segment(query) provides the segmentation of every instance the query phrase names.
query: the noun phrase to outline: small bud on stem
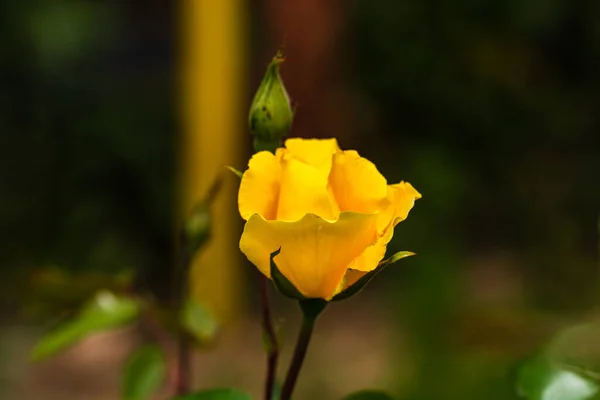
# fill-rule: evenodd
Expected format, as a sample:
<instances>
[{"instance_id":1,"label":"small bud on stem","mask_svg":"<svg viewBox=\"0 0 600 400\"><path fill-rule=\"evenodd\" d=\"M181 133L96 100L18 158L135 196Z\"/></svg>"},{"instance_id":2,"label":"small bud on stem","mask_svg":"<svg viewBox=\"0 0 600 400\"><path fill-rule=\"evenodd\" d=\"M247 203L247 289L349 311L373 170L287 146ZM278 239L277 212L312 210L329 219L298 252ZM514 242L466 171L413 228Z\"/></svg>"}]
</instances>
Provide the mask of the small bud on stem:
<instances>
[{"instance_id":1,"label":"small bud on stem","mask_svg":"<svg viewBox=\"0 0 600 400\"><path fill-rule=\"evenodd\" d=\"M279 72L279 66L284 60L283 54L278 51L269 65L265 75L258 89L250 108L249 118L249 122L251 133L254 137L254 145L255 151L269 151L274 152L276 148L280 146L282 140L289 132L292 125L294 114L290 101Z\"/></svg>"}]
</instances>

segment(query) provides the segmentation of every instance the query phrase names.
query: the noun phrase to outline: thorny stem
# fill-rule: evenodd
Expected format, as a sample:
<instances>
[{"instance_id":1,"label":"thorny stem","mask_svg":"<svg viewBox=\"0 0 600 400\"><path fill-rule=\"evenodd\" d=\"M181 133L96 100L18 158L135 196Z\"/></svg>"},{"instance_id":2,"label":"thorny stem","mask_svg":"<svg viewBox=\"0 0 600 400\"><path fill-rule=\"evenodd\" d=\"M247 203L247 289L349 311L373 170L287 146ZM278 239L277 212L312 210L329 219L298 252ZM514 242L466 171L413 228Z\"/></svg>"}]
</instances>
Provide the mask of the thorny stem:
<instances>
[{"instance_id":1,"label":"thorny stem","mask_svg":"<svg viewBox=\"0 0 600 400\"><path fill-rule=\"evenodd\" d=\"M264 400L272 400L276 376L279 354L279 345L273 325L269 301L268 290L268 280L264 275L260 274L259 279L260 289L260 293L262 324L263 333L267 351L267 373L264 391Z\"/></svg>"}]
</instances>

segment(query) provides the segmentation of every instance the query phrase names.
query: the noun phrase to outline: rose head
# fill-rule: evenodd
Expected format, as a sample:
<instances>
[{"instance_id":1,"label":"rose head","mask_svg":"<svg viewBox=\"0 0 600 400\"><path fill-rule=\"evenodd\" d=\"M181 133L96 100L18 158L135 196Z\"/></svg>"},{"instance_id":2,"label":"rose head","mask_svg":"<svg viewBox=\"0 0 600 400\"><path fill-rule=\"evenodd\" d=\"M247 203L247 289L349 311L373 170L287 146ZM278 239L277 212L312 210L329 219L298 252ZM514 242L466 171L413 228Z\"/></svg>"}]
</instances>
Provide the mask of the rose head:
<instances>
[{"instance_id":1,"label":"rose head","mask_svg":"<svg viewBox=\"0 0 600 400\"><path fill-rule=\"evenodd\" d=\"M287 139L284 148L278 148L275 154L264 151L255 154L249 162L249 167L243 174L238 196L239 212L246 222L240 242L240 249L263 274L270 278L270 254L281 248L280 252L274 259L279 270L306 298L320 298L328 300L367 273L375 269L384 256L396 225L406 218L415 201L422 196L408 183L388 184L375 165L352 150L341 151L335 139Z\"/></svg>"}]
</instances>

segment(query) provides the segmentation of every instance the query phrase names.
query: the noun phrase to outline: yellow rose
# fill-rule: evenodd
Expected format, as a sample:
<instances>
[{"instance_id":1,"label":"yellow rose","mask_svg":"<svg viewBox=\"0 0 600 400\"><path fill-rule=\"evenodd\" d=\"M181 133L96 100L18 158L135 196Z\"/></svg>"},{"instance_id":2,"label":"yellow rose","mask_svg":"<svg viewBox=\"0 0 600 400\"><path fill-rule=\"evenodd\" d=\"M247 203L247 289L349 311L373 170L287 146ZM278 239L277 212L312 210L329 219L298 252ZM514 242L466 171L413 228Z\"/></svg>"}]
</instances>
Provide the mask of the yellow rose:
<instances>
[{"instance_id":1,"label":"yellow rose","mask_svg":"<svg viewBox=\"0 0 600 400\"><path fill-rule=\"evenodd\" d=\"M273 259L281 273L307 298L329 299L355 282L366 273L375 269L385 254L387 245L392 238L395 225L406 218L415 201L422 196L408 183L388 184L375 165L352 150L341 151L335 139L289 139L274 154L264 151L256 153L249 162L248 168L243 174L238 196L239 212L246 222L240 242L240 249L263 274L270 278L270 254L281 248L280 253Z\"/></svg>"}]
</instances>

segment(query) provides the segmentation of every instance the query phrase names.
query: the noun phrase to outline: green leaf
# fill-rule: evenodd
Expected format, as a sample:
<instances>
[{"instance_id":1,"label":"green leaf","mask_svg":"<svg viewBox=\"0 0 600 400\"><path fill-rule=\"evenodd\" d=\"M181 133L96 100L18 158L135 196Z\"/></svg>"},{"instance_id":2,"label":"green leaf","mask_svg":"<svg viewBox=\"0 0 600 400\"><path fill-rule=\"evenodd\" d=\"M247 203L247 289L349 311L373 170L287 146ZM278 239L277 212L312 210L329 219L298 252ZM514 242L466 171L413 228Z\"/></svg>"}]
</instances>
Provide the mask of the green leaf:
<instances>
[{"instance_id":1,"label":"green leaf","mask_svg":"<svg viewBox=\"0 0 600 400\"><path fill-rule=\"evenodd\" d=\"M358 392L353 393L343 398L343 400L394 400L392 397L385 393L380 391L370 390L363 390Z\"/></svg>"},{"instance_id":2,"label":"green leaf","mask_svg":"<svg viewBox=\"0 0 600 400\"><path fill-rule=\"evenodd\" d=\"M347 299L355 295L361 291L374 277L386 267L391 264L404 258L415 255L415 253L408 251L402 251L395 254L389 258L380 262L377 268L361 277L360 279L351 286L342 291L332 298L332 301L338 301Z\"/></svg>"},{"instance_id":3,"label":"green leaf","mask_svg":"<svg viewBox=\"0 0 600 400\"><path fill-rule=\"evenodd\" d=\"M133 299L118 296L108 291L101 291L90 301L84 306L74 318L65 322L52 331L43 336L33 349L31 356L33 360L40 360L46 358L75 343L87 336L97 332L116 328L124 325L135 319L139 312L139 304Z\"/></svg>"},{"instance_id":4,"label":"green leaf","mask_svg":"<svg viewBox=\"0 0 600 400\"><path fill-rule=\"evenodd\" d=\"M22 309L28 316L37 317L54 317L59 314L67 312L74 313L89 297L90 293L94 293L100 290L108 290L118 293L126 292L131 286L133 281L133 273L129 270L124 270L117 274L113 274L94 272L87 272L74 274L56 267L52 267L39 270L32 274L29 279L30 283L28 287L27 294L21 301Z\"/></svg>"},{"instance_id":5,"label":"green leaf","mask_svg":"<svg viewBox=\"0 0 600 400\"><path fill-rule=\"evenodd\" d=\"M280 271L274 261L274 257L275 257L279 254L281 249L279 249L270 254L270 272L272 280L277 290L285 296L299 300L304 300L305 298L296 288Z\"/></svg>"},{"instance_id":6,"label":"green leaf","mask_svg":"<svg viewBox=\"0 0 600 400\"><path fill-rule=\"evenodd\" d=\"M593 322L572 326L559 332L554 337L547 347L546 353L551 360L564 365L567 364L596 375L600 374L600 344L597 339L600 335L600 325L596 322Z\"/></svg>"},{"instance_id":7,"label":"green leaf","mask_svg":"<svg viewBox=\"0 0 600 400\"><path fill-rule=\"evenodd\" d=\"M192 336L196 340L198 344L203 345L212 341L216 336L218 329L218 325L213 315L201 303L194 299L189 299L184 306L181 323L188 334Z\"/></svg>"},{"instance_id":8,"label":"green leaf","mask_svg":"<svg viewBox=\"0 0 600 400\"><path fill-rule=\"evenodd\" d=\"M225 167L236 175L241 179L244 173L231 166L230 166Z\"/></svg>"},{"instance_id":9,"label":"green leaf","mask_svg":"<svg viewBox=\"0 0 600 400\"><path fill-rule=\"evenodd\" d=\"M195 393L177 397L170 399L173 400L252 400L252 397L240 391L230 388L225 389L214 389Z\"/></svg>"},{"instance_id":10,"label":"green leaf","mask_svg":"<svg viewBox=\"0 0 600 400\"><path fill-rule=\"evenodd\" d=\"M165 360L160 348L156 346L149 346L140 348L130 355L125 367L122 384L122 396L123 400L142 400L150 398L160 386L164 380L166 372L166 365Z\"/></svg>"},{"instance_id":11,"label":"green leaf","mask_svg":"<svg viewBox=\"0 0 600 400\"><path fill-rule=\"evenodd\" d=\"M579 373L565 366L551 361L545 357L538 356L529 360L522 364L518 370L517 385L517 390L520 395L528 400L583 400L598 399L600 394L599 389L598 382L582 375Z\"/></svg>"}]
</instances>

